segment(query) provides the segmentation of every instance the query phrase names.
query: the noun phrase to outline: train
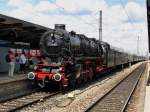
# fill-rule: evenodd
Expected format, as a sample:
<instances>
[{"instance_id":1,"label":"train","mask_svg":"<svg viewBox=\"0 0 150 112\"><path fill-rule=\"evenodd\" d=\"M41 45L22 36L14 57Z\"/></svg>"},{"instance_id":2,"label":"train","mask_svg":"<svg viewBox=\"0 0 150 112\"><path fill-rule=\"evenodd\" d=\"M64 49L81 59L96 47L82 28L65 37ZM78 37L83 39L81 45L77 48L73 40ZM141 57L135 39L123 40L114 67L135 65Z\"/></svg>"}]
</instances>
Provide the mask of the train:
<instances>
[{"instance_id":1,"label":"train","mask_svg":"<svg viewBox=\"0 0 150 112\"><path fill-rule=\"evenodd\" d=\"M58 84L61 89L64 89L70 86L75 87L75 85L80 85L83 81L86 82L101 75L101 73L109 71L109 70L118 66L129 65L140 61L144 61L145 57L142 56L132 55L114 47L113 47L109 44L105 42L97 40L94 38L89 38L86 36L82 34L77 34L77 33L73 31L69 32L65 30L65 25L61 25L57 24L54 29L47 32L42 36L39 43L40 49L41 54L46 57L46 60L47 64L42 64L36 65L34 70L33 71L28 73L28 79L29 79L35 82L39 87L43 88L52 84Z\"/></svg>"}]
</instances>

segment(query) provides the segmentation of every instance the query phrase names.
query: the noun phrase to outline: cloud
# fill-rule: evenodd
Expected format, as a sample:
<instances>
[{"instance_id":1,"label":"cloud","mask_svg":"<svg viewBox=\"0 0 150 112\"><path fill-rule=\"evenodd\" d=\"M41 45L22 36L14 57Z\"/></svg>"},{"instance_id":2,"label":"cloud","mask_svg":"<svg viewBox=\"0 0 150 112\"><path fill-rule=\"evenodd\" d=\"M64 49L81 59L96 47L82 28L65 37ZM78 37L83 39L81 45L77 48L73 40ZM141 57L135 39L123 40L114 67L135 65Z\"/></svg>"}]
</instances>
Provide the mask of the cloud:
<instances>
[{"instance_id":1,"label":"cloud","mask_svg":"<svg viewBox=\"0 0 150 112\"><path fill-rule=\"evenodd\" d=\"M56 4L57 4L65 9L66 11L74 13L74 12L78 12L83 10L96 11L100 10L101 8L101 10L106 8L107 6L106 2L103 0L79 0L81 1L75 0L56 0Z\"/></svg>"},{"instance_id":2,"label":"cloud","mask_svg":"<svg viewBox=\"0 0 150 112\"><path fill-rule=\"evenodd\" d=\"M40 0L39 4L38 4L34 7L36 11L41 12L41 13L44 12L52 12L57 10L59 8L57 6L53 4L46 0L44 1L45 0L41 1Z\"/></svg>"},{"instance_id":3,"label":"cloud","mask_svg":"<svg viewBox=\"0 0 150 112\"><path fill-rule=\"evenodd\" d=\"M8 5L9 5L13 7L18 7L23 6L27 4L29 4L24 0L9 0Z\"/></svg>"},{"instance_id":4,"label":"cloud","mask_svg":"<svg viewBox=\"0 0 150 112\"><path fill-rule=\"evenodd\" d=\"M56 0L56 2L50 2L47 0L42 0L35 5L34 5L30 2L29 1L31 0L9 0L8 5L8 7L12 8L10 12L10 10L6 10L6 11L1 13L18 18L48 27L53 28L55 23L56 24L66 24L67 26L67 30L71 31L72 30L76 31L78 33L82 33L86 35L91 38L92 37L93 39L93 37L98 39L99 17L99 10L103 10L103 40L107 42L116 47L122 48L129 52L136 53L137 51L137 37L139 36L141 37L140 44L140 51L142 52L146 52L148 48L147 47L147 33L146 12L146 8L138 3L134 1L130 1L125 5L125 9L119 4L109 6L107 2L104 0ZM132 19L134 17L135 22L134 20L132 24L131 24L127 15L127 12ZM83 12L91 12L89 13L83 14Z\"/></svg>"},{"instance_id":5,"label":"cloud","mask_svg":"<svg viewBox=\"0 0 150 112\"><path fill-rule=\"evenodd\" d=\"M146 7L143 7L139 4L135 2L132 1L128 3L127 4L125 7L125 8L129 14L130 17L134 18L135 22L137 20L141 20L145 19L146 9Z\"/></svg>"}]
</instances>

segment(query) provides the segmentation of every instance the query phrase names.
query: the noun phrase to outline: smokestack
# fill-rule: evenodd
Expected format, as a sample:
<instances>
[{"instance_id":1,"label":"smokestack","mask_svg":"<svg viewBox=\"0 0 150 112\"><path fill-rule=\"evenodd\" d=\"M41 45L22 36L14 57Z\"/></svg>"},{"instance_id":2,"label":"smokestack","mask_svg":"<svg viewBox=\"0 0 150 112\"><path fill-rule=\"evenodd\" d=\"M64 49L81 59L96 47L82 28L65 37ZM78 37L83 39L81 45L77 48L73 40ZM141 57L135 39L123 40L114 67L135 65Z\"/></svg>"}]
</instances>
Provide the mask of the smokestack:
<instances>
[{"instance_id":1,"label":"smokestack","mask_svg":"<svg viewBox=\"0 0 150 112\"><path fill-rule=\"evenodd\" d=\"M66 28L65 24L55 24L55 29L59 29L66 30Z\"/></svg>"},{"instance_id":2,"label":"smokestack","mask_svg":"<svg viewBox=\"0 0 150 112\"><path fill-rule=\"evenodd\" d=\"M100 10L99 25L99 40L102 41L102 10Z\"/></svg>"}]
</instances>

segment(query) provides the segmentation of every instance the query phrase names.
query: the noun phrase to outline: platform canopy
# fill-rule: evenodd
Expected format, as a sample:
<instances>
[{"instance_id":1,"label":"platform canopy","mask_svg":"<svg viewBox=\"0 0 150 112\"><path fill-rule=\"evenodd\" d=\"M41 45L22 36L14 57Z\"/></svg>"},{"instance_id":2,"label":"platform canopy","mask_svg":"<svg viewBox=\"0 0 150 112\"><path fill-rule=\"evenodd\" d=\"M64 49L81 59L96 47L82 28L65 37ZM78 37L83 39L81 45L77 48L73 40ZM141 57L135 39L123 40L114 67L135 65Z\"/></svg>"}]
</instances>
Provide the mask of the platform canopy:
<instances>
[{"instance_id":1,"label":"platform canopy","mask_svg":"<svg viewBox=\"0 0 150 112\"><path fill-rule=\"evenodd\" d=\"M147 14L148 26L148 39L149 49L149 53L150 51L150 0L147 0Z\"/></svg>"},{"instance_id":2,"label":"platform canopy","mask_svg":"<svg viewBox=\"0 0 150 112\"><path fill-rule=\"evenodd\" d=\"M21 42L19 43L31 44L29 45L33 48L38 48L39 46L38 47L39 43L39 40L43 34L47 31L51 30L52 29L39 25L24 21L24 20L17 19L12 17L10 17L0 14L0 40L8 41L9 42L13 43L17 43Z\"/></svg>"}]
</instances>

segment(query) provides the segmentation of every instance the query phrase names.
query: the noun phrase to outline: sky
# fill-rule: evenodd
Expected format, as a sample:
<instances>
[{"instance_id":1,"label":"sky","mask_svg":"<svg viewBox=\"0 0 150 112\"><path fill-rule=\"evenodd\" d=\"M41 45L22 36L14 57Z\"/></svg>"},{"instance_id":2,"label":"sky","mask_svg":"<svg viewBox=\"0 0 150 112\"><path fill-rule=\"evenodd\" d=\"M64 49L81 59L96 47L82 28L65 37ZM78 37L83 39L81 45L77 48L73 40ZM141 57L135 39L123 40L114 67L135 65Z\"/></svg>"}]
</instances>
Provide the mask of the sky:
<instances>
[{"instance_id":1,"label":"sky","mask_svg":"<svg viewBox=\"0 0 150 112\"><path fill-rule=\"evenodd\" d=\"M128 52L136 54L137 52L137 41L139 36L139 49L140 55L145 55L148 50L148 36L147 29L146 0L0 0L0 13L6 15L21 19L27 21L41 25L51 28L54 28L54 24L66 24L66 29L69 31L73 30L78 33L84 34L90 38L94 38L98 39L99 25L99 10L102 10L103 14L102 33L103 35L102 40L108 43L113 46L121 49Z\"/></svg>"}]
</instances>

